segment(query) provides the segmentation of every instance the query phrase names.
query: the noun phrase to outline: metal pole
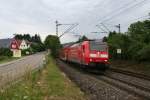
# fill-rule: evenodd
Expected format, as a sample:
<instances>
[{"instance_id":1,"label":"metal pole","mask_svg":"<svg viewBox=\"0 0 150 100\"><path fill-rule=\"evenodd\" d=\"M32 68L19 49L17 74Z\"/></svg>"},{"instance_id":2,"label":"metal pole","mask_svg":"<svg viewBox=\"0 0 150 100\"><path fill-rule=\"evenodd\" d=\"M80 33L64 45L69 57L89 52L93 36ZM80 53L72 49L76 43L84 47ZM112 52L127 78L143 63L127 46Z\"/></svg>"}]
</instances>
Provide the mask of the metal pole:
<instances>
[{"instance_id":1,"label":"metal pole","mask_svg":"<svg viewBox=\"0 0 150 100\"><path fill-rule=\"evenodd\" d=\"M117 27L119 29L118 32L121 33L121 25L119 24L114 27Z\"/></svg>"},{"instance_id":2,"label":"metal pole","mask_svg":"<svg viewBox=\"0 0 150 100\"><path fill-rule=\"evenodd\" d=\"M55 24L56 22L56 34L58 37L58 21L56 20Z\"/></svg>"},{"instance_id":3,"label":"metal pole","mask_svg":"<svg viewBox=\"0 0 150 100\"><path fill-rule=\"evenodd\" d=\"M121 27L119 23L118 27L119 29L119 33L121 33Z\"/></svg>"}]
</instances>

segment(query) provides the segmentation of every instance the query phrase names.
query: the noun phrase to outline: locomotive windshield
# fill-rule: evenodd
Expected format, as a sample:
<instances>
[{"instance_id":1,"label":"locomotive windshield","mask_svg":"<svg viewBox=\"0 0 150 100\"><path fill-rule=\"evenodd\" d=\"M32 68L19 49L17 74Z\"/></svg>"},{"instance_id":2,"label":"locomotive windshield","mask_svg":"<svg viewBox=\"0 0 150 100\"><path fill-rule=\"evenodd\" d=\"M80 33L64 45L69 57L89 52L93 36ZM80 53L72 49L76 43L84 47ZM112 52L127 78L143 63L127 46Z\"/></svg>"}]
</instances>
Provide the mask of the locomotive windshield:
<instances>
[{"instance_id":1,"label":"locomotive windshield","mask_svg":"<svg viewBox=\"0 0 150 100\"><path fill-rule=\"evenodd\" d=\"M90 50L94 50L103 51L107 51L107 47L106 43L93 41L90 41Z\"/></svg>"}]
</instances>

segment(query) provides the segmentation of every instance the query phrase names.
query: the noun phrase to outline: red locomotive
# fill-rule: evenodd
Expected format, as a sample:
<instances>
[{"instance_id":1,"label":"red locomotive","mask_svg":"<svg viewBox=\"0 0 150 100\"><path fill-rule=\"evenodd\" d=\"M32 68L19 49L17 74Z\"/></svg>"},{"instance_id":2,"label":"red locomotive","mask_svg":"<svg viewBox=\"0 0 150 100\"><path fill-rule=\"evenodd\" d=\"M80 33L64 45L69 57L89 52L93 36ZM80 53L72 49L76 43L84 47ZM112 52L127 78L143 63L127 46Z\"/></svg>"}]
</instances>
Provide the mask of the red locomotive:
<instances>
[{"instance_id":1,"label":"red locomotive","mask_svg":"<svg viewBox=\"0 0 150 100\"><path fill-rule=\"evenodd\" d=\"M77 63L81 65L85 66L89 68L104 69L108 68L109 63L108 60L109 59L108 48L107 43L100 41L94 40L90 40L92 41L86 41L79 43L65 45L61 51L60 52L60 59L63 59L61 60L72 62Z\"/></svg>"}]
</instances>

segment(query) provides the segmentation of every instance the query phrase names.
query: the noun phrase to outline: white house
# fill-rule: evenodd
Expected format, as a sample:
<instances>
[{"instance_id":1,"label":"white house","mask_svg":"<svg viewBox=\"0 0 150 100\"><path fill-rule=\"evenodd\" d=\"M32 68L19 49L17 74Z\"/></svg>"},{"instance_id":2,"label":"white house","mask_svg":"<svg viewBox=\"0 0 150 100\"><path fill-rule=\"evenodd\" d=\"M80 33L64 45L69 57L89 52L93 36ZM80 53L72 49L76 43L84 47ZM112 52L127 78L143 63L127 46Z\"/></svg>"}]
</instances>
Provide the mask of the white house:
<instances>
[{"instance_id":1,"label":"white house","mask_svg":"<svg viewBox=\"0 0 150 100\"><path fill-rule=\"evenodd\" d=\"M25 40L18 40L14 39L11 43L11 49L15 49L24 50L30 48L31 43Z\"/></svg>"},{"instance_id":2,"label":"white house","mask_svg":"<svg viewBox=\"0 0 150 100\"><path fill-rule=\"evenodd\" d=\"M28 43L26 42L28 41L22 40L20 45L19 48L20 49L22 50L30 48L30 44Z\"/></svg>"}]
</instances>

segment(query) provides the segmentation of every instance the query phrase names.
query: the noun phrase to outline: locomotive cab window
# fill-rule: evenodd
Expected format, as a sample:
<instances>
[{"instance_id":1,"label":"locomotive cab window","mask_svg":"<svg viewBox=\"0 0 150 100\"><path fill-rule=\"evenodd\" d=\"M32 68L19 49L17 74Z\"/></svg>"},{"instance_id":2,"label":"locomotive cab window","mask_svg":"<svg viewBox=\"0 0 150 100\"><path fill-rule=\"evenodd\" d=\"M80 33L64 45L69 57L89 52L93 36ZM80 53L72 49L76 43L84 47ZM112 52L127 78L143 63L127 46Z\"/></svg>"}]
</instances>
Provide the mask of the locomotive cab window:
<instances>
[{"instance_id":1,"label":"locomotive cab window","mask_svg":"<svg viewBox=\"0 0 150 100\"><path fill-rule=\"evenodd\" d=\"M103 51L107 51L107 45L105 43L93 41L90 41L90 50L94 50Z\"/></svg>"}]
</instances>

